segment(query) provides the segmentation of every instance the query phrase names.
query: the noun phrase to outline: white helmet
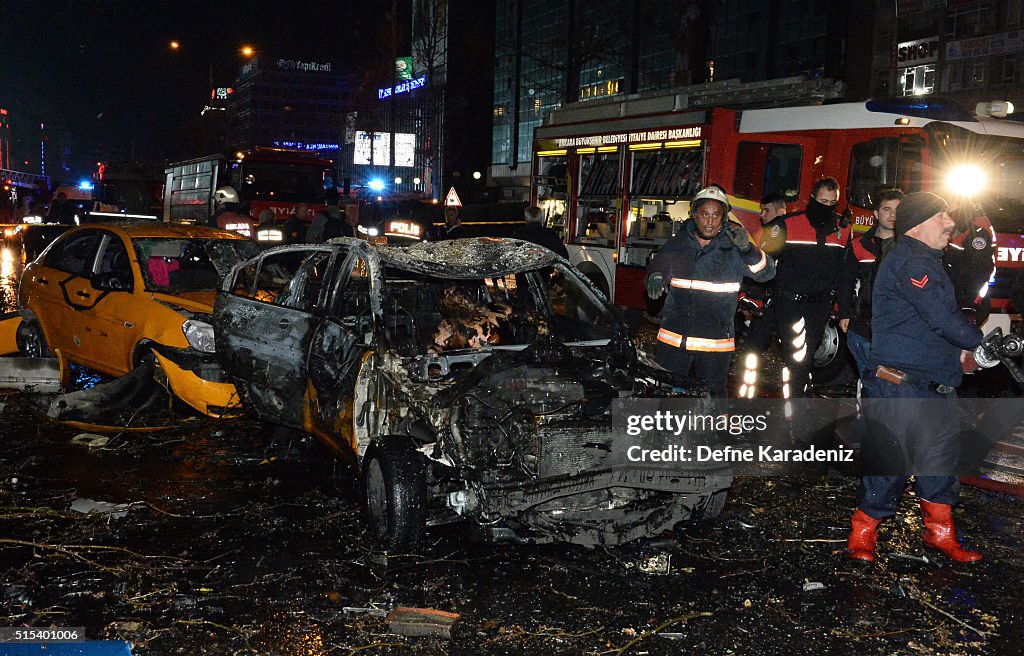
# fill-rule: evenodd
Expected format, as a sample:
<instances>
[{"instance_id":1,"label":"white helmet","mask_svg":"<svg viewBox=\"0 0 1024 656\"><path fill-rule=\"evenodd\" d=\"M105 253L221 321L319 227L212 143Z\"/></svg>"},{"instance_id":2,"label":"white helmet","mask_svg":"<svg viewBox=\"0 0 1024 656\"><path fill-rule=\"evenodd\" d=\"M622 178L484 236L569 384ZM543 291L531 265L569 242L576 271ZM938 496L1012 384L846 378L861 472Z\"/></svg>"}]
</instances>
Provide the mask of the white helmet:
<instances>
[{"instance_id":1,"label":"white helmet","mask_svg":"<svg viewBox=\"0 0 1024 656\"><path fill-rule=\"evenodd\" d=\"M230 186L225 186L217 189L214 194L214 199L216 203L220 205L228 203L239 203L239 196L236 190Z\"/></svg>"},{"instance_id":2,"label":"white helmet","mask_svg":"<svg viewBox=\"0 0 1024 656\"><path fill-rule=\"evenodd\" d=\"M696 194L690 204L691 213L696 211L700 204L708 200L714 200L723 204L724 208L724 213L727 214L731 211L731 206L725 193L717 187L713 186L708 186Z\"/></svg>"}]
</instances>

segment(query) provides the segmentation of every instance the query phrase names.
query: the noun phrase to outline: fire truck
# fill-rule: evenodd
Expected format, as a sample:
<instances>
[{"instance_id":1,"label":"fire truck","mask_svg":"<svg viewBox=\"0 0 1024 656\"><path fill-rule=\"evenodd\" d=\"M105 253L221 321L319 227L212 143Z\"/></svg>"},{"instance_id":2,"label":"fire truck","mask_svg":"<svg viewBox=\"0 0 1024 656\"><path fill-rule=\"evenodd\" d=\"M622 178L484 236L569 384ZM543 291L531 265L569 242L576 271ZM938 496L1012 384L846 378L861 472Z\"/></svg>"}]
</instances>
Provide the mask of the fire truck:
<instances>
[{"instance_id":1,"label":"fire truck","mask_svg":"<svg viewBox=\"0 0 1024 656\"><path fill-rule=\"evenodd\" d=\"M759 228L759 201L772 191L785 195L790 213L803 210L814 182L827 175L838 179L841 191L840 207L848 207L855 230L870 228L875 195L883 188L936 192L955 206L979 207L995 228L997 268L988 286L994 313L1008 312L1008 296L1017 269L1024 265L1024 124L1005 117L1013 110L1003 102L981 103L971 113L952 103L912 97L902 101L875 101L735 110L720 106L694 107L695 102L717 100L683 88L666 94L567 105L550 113L535 133L531 197L548 215L549 223L563 232L571 261L619 306L645 308L645 267L651 255L679 229L694 194L710 182L728 189L734 215L754 234ZM751 92L736 88L736 100Z\"/></svg>"},{"instance_id":2,"label":"fire truck","mask_svg":"<svg viewBox=\"0 0 1024 656\"><path fill-rule=\"evenodd\" d=\"M317 207L324 205L325 195L324 181L333 176L333 161L314 157L302 151L259 147L251 150L238 151L229 155L219 154L170 164L166 169L163 202L163 221L206 224L217 209L214 199L215 190L224 187L231 187L238 193L242 203L254 220L265 210L271 210L280 224L295 212L296 205L303 203L307 205L307 215L304 219L308 222Z\"/></svg>"}]
</instances>

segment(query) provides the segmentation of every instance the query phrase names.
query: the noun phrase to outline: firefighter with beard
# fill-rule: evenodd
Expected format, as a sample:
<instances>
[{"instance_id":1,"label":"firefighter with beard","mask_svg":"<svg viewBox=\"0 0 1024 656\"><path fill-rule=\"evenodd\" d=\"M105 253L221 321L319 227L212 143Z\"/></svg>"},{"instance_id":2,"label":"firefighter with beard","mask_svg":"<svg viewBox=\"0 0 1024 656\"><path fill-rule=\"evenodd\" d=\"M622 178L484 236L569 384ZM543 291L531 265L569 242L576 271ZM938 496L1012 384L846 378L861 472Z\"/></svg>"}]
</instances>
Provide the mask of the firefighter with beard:
<instances>
[{"instance_id":1,"label":"firefighter with beard","mask_svg":"<svg viewBox=\"0 0 1024 656\"><path fill-rule=\"evenodd\" d=\"M727 398L727 379L734 348L734 321L741 281L747 276L759 282L769 280L775 273L775 261L754 245L744 227L725 219L731 208L726 195L719 188L709 186L696 195L691 204L691 217L675 237L664 245L648 266L647 291L652 298L659 298L667 289L668 295L658 336L657 361L668 370L687 377L692 366L697 378L706 381L712 396Z\"/></svg>"},{"instance_id":2,"label":"firefighter with beard","mask_svg":"<svg viewBox=\"0 0 1024 656\"><path fill-rule=\"evenodd\" d=\"M804 396L814 355L823 337L832 306L832 296L850 240L851 233L848 222L833 212L840 195L838 183L834 178L826 177L816 182L804 212L786 216L781 227L784 241L778 259L777 273L770 288L771 308L763 316L754 318L749 331L740 396L751 398L755 396L760 354L765 351L773 335L777 334L781 342L785 361L782 376L784 399Z\"/></svg>"},{"instance_id":3,"label":"firefighter with beard","mask_svg":"<svg viewBox=\"0 0 1024 656\"><path fill-rule=\"evenodd\" d=\"M882 520L894 516L908 476L913 474L925 529L923 540L927 547L936 549L957 563L981 561L982 554L964 549L956 539L951 509L959 500L960 419L956 388L961 382L963 367L982 340L982 332L958 311L954 287L941 261L954 227L945 200L927 191L907 195L896 210L896 244L882 261L874 280L871 359L876 376L866 410L871 427L862 447L863 476L848 541L849 558L873 562L878 526Z\"/></svg>"}]
</instances>

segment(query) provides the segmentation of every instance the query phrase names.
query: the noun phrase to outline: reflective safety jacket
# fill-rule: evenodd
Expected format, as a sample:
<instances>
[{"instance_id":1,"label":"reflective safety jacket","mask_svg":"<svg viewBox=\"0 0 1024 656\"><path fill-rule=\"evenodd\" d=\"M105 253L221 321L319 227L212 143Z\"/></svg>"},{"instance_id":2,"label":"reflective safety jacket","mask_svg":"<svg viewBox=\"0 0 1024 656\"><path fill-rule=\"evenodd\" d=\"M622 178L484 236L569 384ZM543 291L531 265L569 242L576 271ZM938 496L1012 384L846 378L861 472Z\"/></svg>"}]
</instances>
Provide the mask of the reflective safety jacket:
<instances>
[{"instance_id":1,"label":"reflective safety jacket","mask_svg":"<svg viewBox=\"0 0 1024 656\"><path fill-rule=\"evenodd\" d=\"M834 223L830 228L818 230L812 225L804 212L785 218L785 245L779 256L778 269L773 285L774 289L785 293L802 295L812 300L823 300L830 296L835 287L851 234L850 227L841 227Z\"/></svg>"},{"instance_id":2,"label":"reflective safety jacket","mask_svg":"<svg viewBox=\"0 0 1024 656\"><path fill-rule=\"evenodd\" d=\"M663 246L648 267L648 274L661 271L669 293L662 314L663 318L657 339L667 345L695 352L730 352L735 350L734 320L741 282L745 276L758 281L770 280L775 274L775 264L772 258L753 245L746 254L741 254L723 231L702 247L698 241L695 221L687 220L678 234Z\"/></svg>"},{"instance_id":3,"label":"reflective safety jacket","mask_svg":"<svg viewBox=\"0 0 1024 656\"><path fill-rule=\"evenodd\" d=\"M850 319L849 330L867 339L871 338L871 302L872 290L878 264L884 252L892 246L892 238L882 239L877 236L877 226L872 226L868 231L853 238L850 248L846 252L838 290L838 309L837 318L842 319Z\"/></svg>"},{"instance_id":4,"label":"reflective safety jacket","mask_svg":"<svg viewBox=\"0 0 1024 656\"><path fill-rule=\"evenodd\" d=\"M942 253L911 237L900 235L892 249L882 260L875 280L872 305L872 366L886 365L913 375L925 382L959 386L962 377L961 350L975 348L982 340L982 332L962 315L956 303L953 286L942 263Z\"/></svg>"}]
</instances>

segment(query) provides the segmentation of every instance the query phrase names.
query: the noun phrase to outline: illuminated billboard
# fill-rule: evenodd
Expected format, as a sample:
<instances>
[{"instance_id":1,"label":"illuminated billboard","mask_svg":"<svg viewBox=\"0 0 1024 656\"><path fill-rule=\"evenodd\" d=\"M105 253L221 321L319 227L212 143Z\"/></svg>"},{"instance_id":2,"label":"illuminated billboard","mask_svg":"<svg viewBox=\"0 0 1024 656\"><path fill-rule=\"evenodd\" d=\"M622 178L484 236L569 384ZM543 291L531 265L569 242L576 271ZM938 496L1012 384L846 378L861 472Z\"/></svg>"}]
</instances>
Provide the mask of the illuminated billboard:
<instances>
[{"instance_id":1,"label":"illuminated billboard","mask_svg":"<svg viewBox=\"0 0 1024 656\"><path fill-rule=\"evenodd\" d=\"M361 131L356 131L353 163L359 165L370 165L372 152L372 165L385 166L390 165L390 133L385 132L369 133ZM410 133L395 133L395 158L394 167L413 167L415 154L415 135Z\"/></svg>"}]
</instances>

